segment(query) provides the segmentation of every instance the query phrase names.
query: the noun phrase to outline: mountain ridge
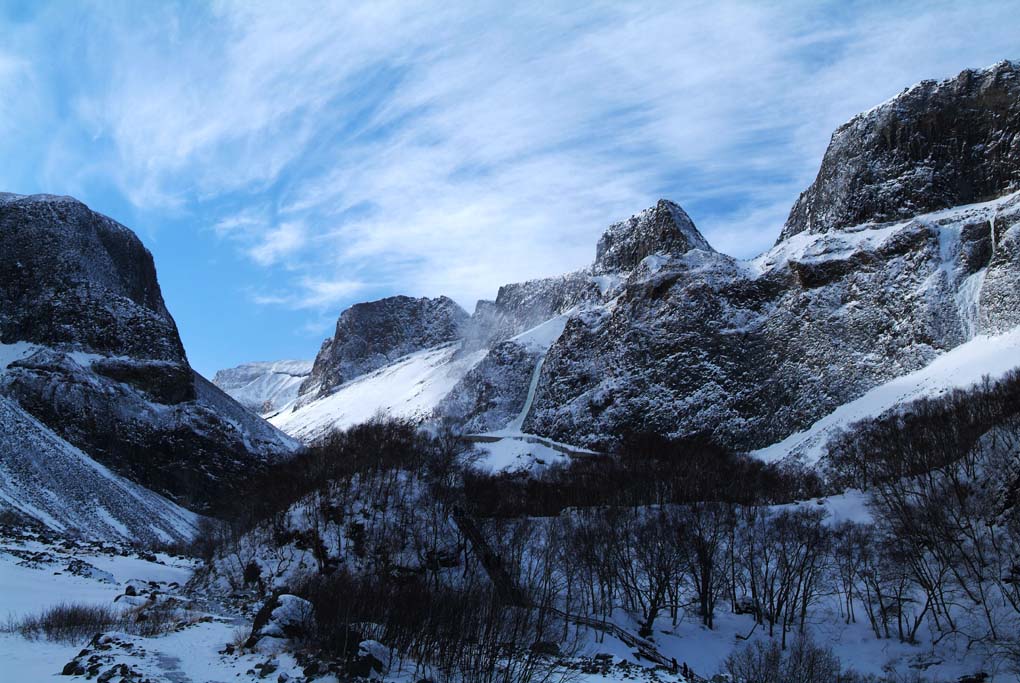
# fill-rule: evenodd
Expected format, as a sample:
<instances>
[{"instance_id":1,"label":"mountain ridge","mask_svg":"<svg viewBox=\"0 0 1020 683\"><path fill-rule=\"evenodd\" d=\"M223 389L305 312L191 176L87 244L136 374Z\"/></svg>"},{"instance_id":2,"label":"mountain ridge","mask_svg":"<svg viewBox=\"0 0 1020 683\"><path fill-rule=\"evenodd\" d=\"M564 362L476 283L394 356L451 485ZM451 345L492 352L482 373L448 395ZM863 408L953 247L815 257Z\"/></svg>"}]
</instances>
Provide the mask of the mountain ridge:
<instances>
[{"instance_id":1,"label":"mountain ridge","mask_svg":"<svg viewBox=\"0 0 1020 683\"><path fill-rule=\"evenodd\" d=\"M524 432L592 448L607 448L625 431L648 430L680 435L706 432L731 448L750 451L782 440L871 388L918 369L976 335L1006 332L1018 324L1018 200L1012 195L1020 169L1020 137L1013 132L1015 121L1001 112L1020 111L1020 70L1014 62L1001 62L986 70L966 70L952 80L923 82L870 111L855 116L834 133L817 178L797 200L776 246L745 262L715 251L680 207L667 199L604 230L591 266L569 274L501 286L494 301L479 301L463 328L461 354L486 351L436 407L438 416L471 431L499 430L521 410L534 373L538 374L531 408L522 425ZM971 156L955 165L940 151L954 143L985 144L960 134L968 116L978 118L978 137L1001 141L991 175ZM913 165L955 180L954 193L904 182L903 148L916 143L923 136ZM513 337L563 315L562 333L538 350L519 343ZM891 215L878 200L853 205L848 186L878 193L898 211ZM934 107L964 119L917 128ZM829 219L809 208L826 201L835 207ZM975 106L988 97L998 102L991 114ZM897 121L901 138L884 134ZM862 186L861 167L872 173Z\"/></svg>"}]
</instances>

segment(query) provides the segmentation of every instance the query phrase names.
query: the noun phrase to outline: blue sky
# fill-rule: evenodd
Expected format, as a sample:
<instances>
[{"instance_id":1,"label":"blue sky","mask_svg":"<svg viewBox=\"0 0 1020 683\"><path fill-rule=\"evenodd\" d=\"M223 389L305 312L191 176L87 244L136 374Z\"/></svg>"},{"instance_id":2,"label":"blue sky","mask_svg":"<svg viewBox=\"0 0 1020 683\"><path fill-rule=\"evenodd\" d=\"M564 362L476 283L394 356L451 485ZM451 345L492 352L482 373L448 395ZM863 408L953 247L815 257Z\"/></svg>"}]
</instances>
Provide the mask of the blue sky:
<instances>
[{"instance_id":1,"label":"blue sky","mask_svg":"<svg viewBox=\"0 0 1020 683\"><path fill-rule=\"evenodd\" d=\"M752 257L772 244L797 193L811 181L833 128L917 81L1020 56L1020 2L593 3L589 2L492 3L116 2L0 2L0 191L70 194L134 229L154 254L163 292L194 366L205 374L243 361L313 357L344 306L390 294L451 295L470 311L477 298L492 298L500 284L569 271L590 262L603 227L666 197L681 203L717 250Z\"/></svg>"}]
</instances>

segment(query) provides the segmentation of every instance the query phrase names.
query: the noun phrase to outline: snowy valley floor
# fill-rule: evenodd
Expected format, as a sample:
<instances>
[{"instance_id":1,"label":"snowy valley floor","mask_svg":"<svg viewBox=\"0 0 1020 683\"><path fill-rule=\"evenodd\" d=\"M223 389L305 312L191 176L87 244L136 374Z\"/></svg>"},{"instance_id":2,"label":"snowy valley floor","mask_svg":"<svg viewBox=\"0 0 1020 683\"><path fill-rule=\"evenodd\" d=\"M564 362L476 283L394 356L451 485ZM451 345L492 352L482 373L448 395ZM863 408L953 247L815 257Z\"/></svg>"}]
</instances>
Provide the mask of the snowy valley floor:
<instances>
[{"instance_id":1,"label":"snowy valley floor","mask_svg":"<svg viewBox=\"0 0 1020 683\"><path fill-rule=\"evenodd\" d=\"M135 586L140 596L153 591L188 601L189 623L163 635L152 637L111 633L78 661L99 663L92 676L61 676L62 669L80 653L85 644L60 644L41 639L30 640L8 630L0 634L0 681L91 680L121 663L140 678L111 677L100 681L145 680L189 683L258 680L285 681L336 681L335 676L307 676L291 654L270 655L230 651L250 633L253 604L228 608L209 596L188 595L185 585L198 566L195 561L163 554L150 555L107 544L79 544L50 539L8 536L0 540L0 617L10 623L60 603L123 604L126 587ZM831 610L819 610L810 629L816 642L831 645L842 661L864 673L882 674L896 671L905 681L919 673L927 679L949 681L982 670L994 681L1017 681L957 642L944 641L935 649L876 639L866 623L846 624L834 599ZM725 604L719 610L715 631L703 628L691 614L675 625L665 616L657 621L653 640L658 651L710 679L735 647L744 641L767 638L766 628L755 628L750 616L730 614ZM581 646L565 680L593 683L628 680L683 681L677 674L640 665L631 648L612 636L586 630L579 634ZM832 523L843 519L863 521L867 516L861 495L853 493L827 500L799 504L826 507ZM418 679L412 663L393 661L384 680L412 683ZM613 621L631 633L637 632L637 621L621 611Z\"/></svg>"}]
</instances>

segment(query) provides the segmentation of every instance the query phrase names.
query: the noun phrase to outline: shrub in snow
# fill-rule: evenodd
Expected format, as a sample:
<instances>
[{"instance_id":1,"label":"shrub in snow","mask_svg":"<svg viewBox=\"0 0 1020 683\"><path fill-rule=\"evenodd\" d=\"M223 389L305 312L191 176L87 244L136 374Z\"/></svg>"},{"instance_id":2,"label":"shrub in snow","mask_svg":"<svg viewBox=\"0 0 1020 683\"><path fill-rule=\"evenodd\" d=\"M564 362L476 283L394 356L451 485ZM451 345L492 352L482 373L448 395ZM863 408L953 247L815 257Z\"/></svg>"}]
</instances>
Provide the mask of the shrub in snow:
<instances>
[{"instance_id":1,"label":"shrub in snow","mask_svg":"<svg viewBox=\"0 0 1020 683\"><path fill-rule=\"evenodd\" d=\"M265 654L274 654L284 651L292 643L306 640L314 627L314 612L311 602L290 594L280 594L269 599L258 612L254 621L251 635L244 645Z\"/></svg>"}]
</instances>

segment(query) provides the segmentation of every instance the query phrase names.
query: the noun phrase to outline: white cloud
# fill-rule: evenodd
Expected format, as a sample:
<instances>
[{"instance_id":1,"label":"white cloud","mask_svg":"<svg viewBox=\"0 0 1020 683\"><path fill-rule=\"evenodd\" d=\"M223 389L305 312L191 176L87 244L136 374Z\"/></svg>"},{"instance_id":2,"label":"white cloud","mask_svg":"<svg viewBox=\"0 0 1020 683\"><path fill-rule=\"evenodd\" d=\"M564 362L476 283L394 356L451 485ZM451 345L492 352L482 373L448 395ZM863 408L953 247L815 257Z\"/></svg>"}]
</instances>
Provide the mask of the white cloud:
<instances>
[{"instance_id":1,"label":"white cloud","mask_svg":"<svg viewBox=\"0 0 1020 683\"><path fill-rule=\"evenodd\" d=\"M304 226L298 222L286 222L267 232L262 236L258 244L248 249L248 253L251 258L261 265L268 266L275 264L285 257L296 253L305 246L307 239L307 234Z\"/></svg>"},{"instance_id":2,"label":"white cloud","mask_svg":"<svg viewBox=\"0 0 1020 683\"><path fill-rule=\"evenodd\" d=\"M48 173L61 177L83 172L107 176L141 208L171 206L213 217L204 223L258 264L287 271L290 288L261 300L302 308L334 307L368 291L453 296L469 307L477 297L492 297L501 283L562 272L589 263L601 228L667 196L687 206L710 241L722 250L749 257L772 243L797 192L810 182L833 127L923 77L948 77L960 69L1014 56L1017 2L867 4L847 8L841 3L562 3L449 5L220 2L205 10L198 5L143 11L97 5L86 53L91 81L74 99L73 113L104 147L73 155L62 138Z\"/></svg>"},{"instance_id":3,"label":"white cloud","mask_svg":"<svg viewBox=\"0 0 1020 683\"><path fill-rule=\"evenodd\" d=\"M256 293L251 296L253 302L260 305L277 306L300 309L317 309L321 310L334 307L366 288L366 283L356 280L319 280L306 277L300 279L293 288L282 292ZM318 330L322 324L321 319L308 329ZM335 320L335 315L330 315L328 319Z\"/></svg>"}]
</instances>

